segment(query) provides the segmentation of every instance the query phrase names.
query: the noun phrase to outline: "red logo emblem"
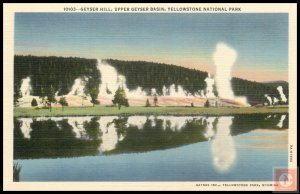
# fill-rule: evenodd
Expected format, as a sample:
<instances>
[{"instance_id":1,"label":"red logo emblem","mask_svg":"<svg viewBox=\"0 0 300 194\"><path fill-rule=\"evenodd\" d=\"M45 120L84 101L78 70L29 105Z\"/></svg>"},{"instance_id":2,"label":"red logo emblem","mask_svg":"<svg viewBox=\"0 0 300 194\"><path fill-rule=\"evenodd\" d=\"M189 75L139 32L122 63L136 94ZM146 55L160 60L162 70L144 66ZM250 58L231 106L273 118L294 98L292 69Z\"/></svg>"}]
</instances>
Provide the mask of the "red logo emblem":
<instances>
[{"instance_id":1,"label":"red logo emblem","mask_svg":"<svg viewBox=\"0 0 300 194\"><path fill-rule=\"evenodd\" d=\"M296 191L297 189L297 171L296 169L280 168L276 168L274 172L275 184L275 191Z\"/></svg>"}]
</instances>

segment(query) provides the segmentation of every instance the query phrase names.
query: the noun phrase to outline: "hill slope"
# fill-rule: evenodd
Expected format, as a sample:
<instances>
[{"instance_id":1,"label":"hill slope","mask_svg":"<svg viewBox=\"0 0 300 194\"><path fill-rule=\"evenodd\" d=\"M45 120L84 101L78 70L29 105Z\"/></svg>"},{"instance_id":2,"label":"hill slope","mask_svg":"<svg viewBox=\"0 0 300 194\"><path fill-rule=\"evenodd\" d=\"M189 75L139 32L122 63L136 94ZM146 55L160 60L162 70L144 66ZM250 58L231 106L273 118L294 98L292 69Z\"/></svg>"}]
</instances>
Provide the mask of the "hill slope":
<instances>
[{"instance_id":1,"label":"hill slope","mask_svg":"<svg viewBox=\"0 0 300 194\"><path fill-rule=\"evenodd\" d=\"M14 88L15 92L19 90L23 79L30 76L32 91L30 95L39 96L43 90L47 90L51 85L59 95L65 95L69 93L76 78L87 78L86 91L94 87L98 87L101 82L101 75L97 67L97 59L89 59L69 57L48 57L26 56L16 56L14 58ZM118 73L124 75L127 86L131 91L140 87L145 91L147 95L151 95L151 89L155 88L159 96L162 95L164 86L168 88L174 84L176 91L180 85L183 88L186 95L199 95L201 90L205 90L206 86L204 79L208 76L207 72L182 67L174 65L141 61L125 61L110 59L105 59L104 62L114 67ZM265 94L275 97L281 98L276 88L281 84L284 92L288 98L288 83L275 83L261 83L253 81L244 80L239 78L232 78L232 85L233 91L236 96L246 96L251 104L257 104L266 102ZM217 95L216 87L213 92Z\"/></svg>"},{"instance_id":2,"label":"hill slope","mask_svg":"<svg viewBox=\"0 0 300 194\"><path fill-rule=\"evenodd\" d=\"M128 89L135 89L139 86L145 88L147 92L152 88L156 88L159 94L163 93L162 92L162 88L164 85L168 87L173 84L177 86L181 86L189 93L193 95L202 90L206 89L206 84L204 80L208 75L209 73L193 69L190 69L178 66L156 63L141 61L124 61L118 60L108 59L104 61L116 68L119 73L125 75L127 83ZM232 78L232 87L233 91L236 96L246 96L251 104L256 104L266 102L266 98L263 96L267 93L270 96L280 98L280 96L276 88L281 84L271 83L263 83L236 78ZM284 94L288 94L288 83L284 84L282 83ZM216 87L214 91L217 96Z\"/></svg>"}]
</instances>

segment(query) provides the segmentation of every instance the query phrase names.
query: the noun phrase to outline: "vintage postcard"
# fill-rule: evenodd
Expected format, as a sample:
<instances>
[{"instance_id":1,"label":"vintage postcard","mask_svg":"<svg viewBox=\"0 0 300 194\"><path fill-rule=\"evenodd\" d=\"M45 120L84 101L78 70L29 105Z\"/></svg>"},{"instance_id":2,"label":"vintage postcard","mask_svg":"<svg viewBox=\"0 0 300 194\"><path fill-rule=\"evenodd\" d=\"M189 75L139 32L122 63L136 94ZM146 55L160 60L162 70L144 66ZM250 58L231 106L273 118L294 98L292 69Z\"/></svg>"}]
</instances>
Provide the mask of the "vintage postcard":
<instances>
[{"instance_id":1,"label":"vintage postcard","mask_svg":"<svg viewBox=\"0 0 300 194\"><path fill-rule=\"evenodd\" d=\"M297 99L296 70L297 62L296 47L297 37L296 4L60 4L4 4L4 59L3 63L4 71L4 153L3 170L4 190L217 190L294 191L298 190L297 151L297 120L296 115Z\"/></svg>"}]
</instances>

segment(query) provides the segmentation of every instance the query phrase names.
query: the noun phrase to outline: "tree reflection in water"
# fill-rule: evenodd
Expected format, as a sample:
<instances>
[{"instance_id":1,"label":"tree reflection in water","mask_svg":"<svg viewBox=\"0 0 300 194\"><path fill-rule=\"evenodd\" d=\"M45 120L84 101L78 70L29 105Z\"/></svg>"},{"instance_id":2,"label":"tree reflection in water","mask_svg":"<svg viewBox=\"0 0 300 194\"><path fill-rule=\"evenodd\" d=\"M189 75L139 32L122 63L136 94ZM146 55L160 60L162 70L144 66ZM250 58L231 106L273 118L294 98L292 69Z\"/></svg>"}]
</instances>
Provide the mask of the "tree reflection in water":
<instances>
[{"instance_id":1,"label":"tree reflection in water","mask_svg":"<svg viewBox=\"0 0 300 194\"><path fill-rule=\"evenodd\" d=\"M232 137L256 129L270 129L279 130L288 128L288 114L269 115L261 114L255 114L251 115L236 115L231 117L189 116L139 116L123 117L113 116L91 117L59 117L47 118L43 117L35 118L14 118L14 159L46 158L69 157L87 156L103 154L108 155L121 153L142 152L166 149L204 141L212 140L212 151L217 169L224 171L232 165L235 157L234 144Z\"/></svg>"}]
</instances>

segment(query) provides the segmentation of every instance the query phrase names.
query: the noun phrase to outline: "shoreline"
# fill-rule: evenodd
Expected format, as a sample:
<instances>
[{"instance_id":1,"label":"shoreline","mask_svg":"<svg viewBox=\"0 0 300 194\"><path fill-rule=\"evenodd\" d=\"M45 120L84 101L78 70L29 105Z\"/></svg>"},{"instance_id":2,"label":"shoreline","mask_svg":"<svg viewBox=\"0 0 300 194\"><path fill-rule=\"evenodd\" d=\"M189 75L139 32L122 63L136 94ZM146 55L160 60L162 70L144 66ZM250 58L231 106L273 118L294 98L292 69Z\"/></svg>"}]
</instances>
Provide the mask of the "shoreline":
<instances>
[{"instance_id":1,"label":"shoreline","mask_svg":"<svg viewBox=\"0 0 300 194\"><path fill-rule=\"evenodd\" d=\"M60 107L53 107L51 112L47 109L38 109L31 107L26 108L16 107L14 109L14 117L57 117L80 116L131 116L138 115L145 116L150 115L177 116L193 116L197 115L210 116L228 116L242 114L265 114L288 113L290 108L286 107L207 107L209 108L201 107L123 107L119 111L117 107L94 106L96 107L65 107L63 112Z\"/></svg>"}]
</instances>

